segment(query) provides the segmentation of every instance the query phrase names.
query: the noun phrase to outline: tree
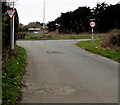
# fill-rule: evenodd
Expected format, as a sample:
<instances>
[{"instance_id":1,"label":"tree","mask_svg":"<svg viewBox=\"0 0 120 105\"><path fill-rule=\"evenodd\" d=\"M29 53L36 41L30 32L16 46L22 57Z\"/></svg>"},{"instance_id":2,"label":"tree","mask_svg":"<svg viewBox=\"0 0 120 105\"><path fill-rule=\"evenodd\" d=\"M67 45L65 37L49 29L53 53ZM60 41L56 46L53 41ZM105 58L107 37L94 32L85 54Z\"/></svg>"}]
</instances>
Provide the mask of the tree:
<instances>
[{"instance_id":1,"label":"tree","mask_svg":"<svg viewBox=\"0 0 120 105\"><path fill-rule=\"evenodd\" d=\"M56 23L57 23L59 27L58 26L59 29L60 34L61 32L64 33L70 33L71 31L71 21L70 16L71 12L66 12L68 13L61 13L61 16L60 17L56 19Z\"/></svg>"},{"instance_id":2,"label":"tree","mask_svg":"<svg viewBox=\"0 0 120 105\"><path fill-rule=\"evenodd\" d=\"M97 28L98 32L106 32L110 30L115 28L120 29L120 15L119 17L120 9L120 4L119 3L115 5L107 5L104 1L103 3L99 4L101 3L97 3L97 8L96 6L93 10L93 12L94 10L93 15L96 20L97 24Z\"/></svg>"},{"instance_id":3,"label":"tree","mask_svg":"<svg viewBox=\"0 0 120 105\"><path fill-rule=\"evenodd\" d=\"M61 16L56 19L55 21L49 22L47 26L48 26L49 31L53 31L56 29L56 25L57 23L57 28L58 28L60 33L71 33L73 32L79 34L81 32L85 32L89 30L89 17L91 13L91 11L89 7L80 7L74 11L67 12L65 13L61 13Z\"/></svg>"},{"instance_id":4,"label":"tree","mask_svg":"<svg viewBox=\"0 0 120 105\"><path fill-rule=\"evenodd\" d=\"M84 6L86 7L80 7L77 9L76 10L64 13L61 13L61 16L56 19L54 19L56 20L48 23L48 27L49 31L53 31L57 28L58 28L60 33L76 33L78 34L82 32L88 32L90 29L90 19L92 18L96 19L96 25L95 30L98 32L108 32L110 30L115 28L120 29L120 14L119 16L120 10L120 3L119 3L115 5L109 5L104 2L100 3L97 3L96 7L92 8L94 9L89 9L91 8ZM56 25L57 23L57 27Z\"/></svg>"},{"instance_id":5,"label":"tree","mask_svg":"<svg viewBox=\"0 0 120 105\"><path fill-rule=\"evenodd\" d=\"M89 29L89 18L91 14L91 11L89 7L80 7L72 13L74 13L74 22L73 23L75 24L76 30L77 33L84 32L88 31Z\"/></svg>"},{"instance_id":6,"label":"tree","mask_svg":"<svg viewBox=\"0 0 120 105\"><path fill-rule=\"evenodd\" d=\"M54 21L52 21L48 23L47 26L49 31L55 31L56 29L56 22Z\"/></svg>"}]
</instances>

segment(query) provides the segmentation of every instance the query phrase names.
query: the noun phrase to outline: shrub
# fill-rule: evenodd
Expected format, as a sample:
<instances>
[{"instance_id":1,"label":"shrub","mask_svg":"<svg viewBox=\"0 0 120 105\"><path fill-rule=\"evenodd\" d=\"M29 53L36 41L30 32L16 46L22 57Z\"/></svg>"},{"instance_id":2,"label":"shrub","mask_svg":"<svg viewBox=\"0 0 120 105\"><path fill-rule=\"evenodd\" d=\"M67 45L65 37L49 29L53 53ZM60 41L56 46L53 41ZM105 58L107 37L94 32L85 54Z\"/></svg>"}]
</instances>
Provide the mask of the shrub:
<instances>
[{"instance_id":1,"label":"shrub","mask_svg":"<svg viewBox=\"0 0 120 105\"><path fill-rule=\"evenodd\" d=\"M105 48L111 45L112 41L111 38L108 37L106 38L102 41L100 42L100 46Z\"/></svg>"},{"instance_id":2,"label":"shrub","mask_svg":"<svg viewBox=\"0 0 120 105\"><path fill-rule=\"evenodd\" d=\"M106 48L107 47L120 47L120 30L114 29L110 32L110 36L109 34L108 37L105 38L100 44L101 46Z\"/></svg>"},{"instance_id":3,"label":"shrub","mask_svg":"<svg viewBox=\"0 0 120 105\"><path fill-rule=\"evenodd\" d=\"M118 34L114 35L111 37L112 43L112 44L116 46L120 46L120 34L116 35Z\"/></svg>"}]
</instances>

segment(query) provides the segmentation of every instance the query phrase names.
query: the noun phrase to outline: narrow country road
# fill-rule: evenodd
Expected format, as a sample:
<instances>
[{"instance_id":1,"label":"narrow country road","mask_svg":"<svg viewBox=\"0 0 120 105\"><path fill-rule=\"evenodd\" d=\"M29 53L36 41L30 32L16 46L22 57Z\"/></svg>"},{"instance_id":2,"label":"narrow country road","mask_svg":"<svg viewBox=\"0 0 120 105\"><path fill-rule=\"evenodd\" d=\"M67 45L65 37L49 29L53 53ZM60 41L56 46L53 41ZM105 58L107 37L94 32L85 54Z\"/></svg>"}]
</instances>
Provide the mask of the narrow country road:
<instances>
[{"instance_id":1,"label":"narrow country road","mask_svg":"<svg viewBox=\"0 0 120 105\"><path fill-rule=\"evenodd\" d=\"M39 41L18 41L17 44L25 48L28 56L28 60L27 71L23 78L23 83L25 80L25 87L22 88L23 94L22 104L23 103L117 103L118 101L118 63L114 61L105 58L97 55L95 55L83 50L75 45L75 43L80 40L43 40Z\"/></svg>"}]
</instances>

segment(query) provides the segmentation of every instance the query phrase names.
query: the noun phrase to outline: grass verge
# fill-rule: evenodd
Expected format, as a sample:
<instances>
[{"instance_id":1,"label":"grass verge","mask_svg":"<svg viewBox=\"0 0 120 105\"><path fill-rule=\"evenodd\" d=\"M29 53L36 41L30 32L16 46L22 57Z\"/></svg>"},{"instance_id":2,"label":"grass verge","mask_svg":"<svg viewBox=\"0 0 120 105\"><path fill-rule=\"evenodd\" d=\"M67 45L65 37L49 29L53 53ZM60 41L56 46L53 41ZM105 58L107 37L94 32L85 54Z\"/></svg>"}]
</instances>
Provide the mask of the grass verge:
<instances>
[{"instance_id":1,"label":"grass verge","mask_svg":"<svg viewBox=\"0 0 120 105\"><path fill-rule=\"evenodd\" d=\"M25 38L26 39L19 39L22 40L60 40L73 39L88 39L89 38L90 40L91 36L92 35L83 34L85 35L76 34L78 35L74 34L70 34L72 35L68 34L64 35L60 34L56 35L46 35L44 36L40 34L28 34L30 35L26 35Z\"/></svg>"},{"instance_id":2,"label":"grass verge","mask_svg":"<svg viewBox=\"0 0 120 105\"><path fill-rule=\"evenodd\" d=\"M25 39L29 39L28 40L33 38L36 37L43 37L43 35L39 34L32 34L25 36Z\"/></svg>"},{"instance_id":3,"label":"grass verge","mask_svg":"<svg viewBox=\"0 0 120 105\"><path fill-rule=\"evenodd\" d=\"M8 60L5 66L5 71L3 73L2 78L3 86L2 90L3 88L2 95L3 93L2 101L3 105L14 105L14 104L17 100L20 94L20 87L21 83L22 75L24 72L26 61L27 56L26 55L24 48L18 47L20 46L15 46L15 51L14 49L13 56L12 55L11 59Z\"/></svg>"},{"instance_id":4,"label":"grass verge","mask_svg":"<svg viewBox=\"0 0 120 105\"><path fill-rule=\"evenodd\" d=\"M76 39L91 39L91 34L86 34L88 33L84 34L86 33L76 34L44 34L46 35L38 34L33 34L35 33L27 35L24 37L26 38L20 39L17 40L61 40ZM96 39L101 38L103 38L109 35L110 34L105 33L105 34L100 33L102 34L97 33L95 35L94 33L94 38L98 38Z\"/></svg>"},{"instance_id":5,"label":"grass verge","mask_svg":"<svg viewBox=\"0 0 120 105\"><path fill-rule=\"evenodd\" d=\"M98 54L103 56L114 60L120 62L120 52L114 50L109 48L101 48L99 45L99 44L101 40L95 40L94 46L93 44L92 46L92 41L91 40L89 41L85 41L77 42L76 45L82 48L95 54Z\"/></svg>"}]
</instances>

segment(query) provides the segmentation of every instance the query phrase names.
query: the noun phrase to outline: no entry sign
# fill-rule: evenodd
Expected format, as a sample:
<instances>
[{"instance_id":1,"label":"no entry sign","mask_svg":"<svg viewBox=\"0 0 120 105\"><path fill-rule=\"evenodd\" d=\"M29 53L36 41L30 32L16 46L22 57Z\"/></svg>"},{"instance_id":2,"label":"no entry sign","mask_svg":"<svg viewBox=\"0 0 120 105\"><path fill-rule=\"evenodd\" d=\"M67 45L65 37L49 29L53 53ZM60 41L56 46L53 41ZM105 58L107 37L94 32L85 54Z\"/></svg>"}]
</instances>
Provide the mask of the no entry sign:
<instances>
[{"instance_id":1,"label":"no entry sign","mask_svg":"<svg viewBox=\"0 0 120 105\"><path fill-rule=\"evenodd\" d=\"M15 13L15 10L7 10L8 16L9 14L10 19L12 19Z\"/></svg>"},{"instance_id":2,"label":"no entry sign","mask_svg":"<svg viewBox=\"0 0 120 105\"><path fill-rule=\"evenodd\" d=\"M95 27L96 24L93 20L91 23L90 21L90 25L92 28Z\"/></svg>"}]
</instances>

